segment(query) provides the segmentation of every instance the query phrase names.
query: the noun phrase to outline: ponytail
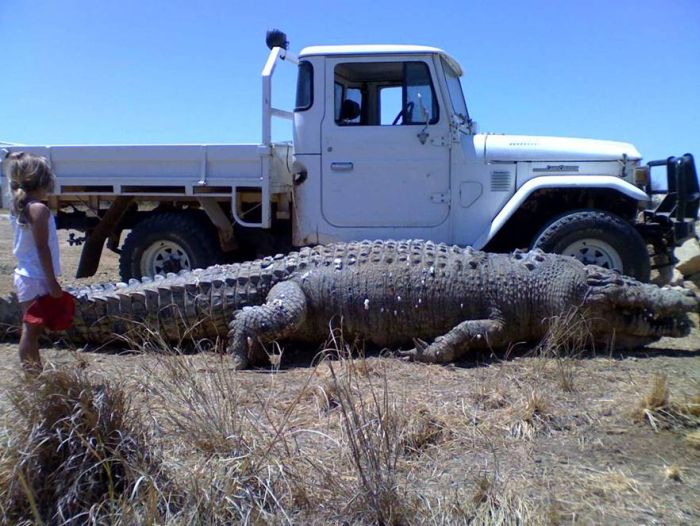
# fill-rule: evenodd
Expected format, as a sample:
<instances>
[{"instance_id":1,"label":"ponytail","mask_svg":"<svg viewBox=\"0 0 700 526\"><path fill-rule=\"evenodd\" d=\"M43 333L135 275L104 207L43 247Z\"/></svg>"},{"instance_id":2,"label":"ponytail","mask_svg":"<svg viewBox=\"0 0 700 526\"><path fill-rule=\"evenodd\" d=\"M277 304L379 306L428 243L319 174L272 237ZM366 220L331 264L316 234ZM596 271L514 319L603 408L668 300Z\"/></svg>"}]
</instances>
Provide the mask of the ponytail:
<instances>
[{"instance_id":1,"label":"ponytail","mask_svg":"<svg viewBox=\"0 0 700 526\"><path fill-rule=\"evenodd\" d=\"M27 223L25 211L27 197L25 191L20 188L16 188L12 185L11 193L12 197L10 205L10 211L13 216L17 218L18 223L23 224Z\"/></svg>"}]
</instances>

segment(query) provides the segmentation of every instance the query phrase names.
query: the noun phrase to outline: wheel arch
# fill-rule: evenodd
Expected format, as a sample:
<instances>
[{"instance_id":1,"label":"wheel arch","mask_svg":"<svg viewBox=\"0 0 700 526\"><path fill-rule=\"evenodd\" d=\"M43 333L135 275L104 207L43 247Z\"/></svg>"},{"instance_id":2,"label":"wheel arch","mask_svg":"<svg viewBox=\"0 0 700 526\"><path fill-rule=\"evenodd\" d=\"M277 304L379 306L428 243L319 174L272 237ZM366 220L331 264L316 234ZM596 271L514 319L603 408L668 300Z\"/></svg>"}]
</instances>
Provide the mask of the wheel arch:
<instances>
[{"instance_id":1,"label":"wheel arch","mask_svg":"<svg viewBox=\"0 0 700 526\"><path fill-rule=\"evenodd\" d=\"M473 245L491 251L508 251L517 248L528 249L541 229L554 219L577 209L596 209L612 213L631 221L637 212L640 202L648 201L648 196L641 190L618 178L610 176L580 176L576 177L541 177L529 181L522 186L496 216L487 229Z\"/></svg>"},{"instance_id":2,"label":"wheel arch","mask_svg":"<svg viewBox=\"0 0 700 526\"><path fill-rule=\"evenodd\" d=\"M120 231L125 230L132 230L136 228L145 221L150 221L155 216L170 215L171 217L183 215L196 221L204 228L213 234L217 234L217 229L210 219L207 213L202 208L192 207L176 207L170 206L166 203L159 203L156 207L151 210L144 210L136 211L128 217L128 221L122 222L118 227Z\"/></svg>"}]
</instances>

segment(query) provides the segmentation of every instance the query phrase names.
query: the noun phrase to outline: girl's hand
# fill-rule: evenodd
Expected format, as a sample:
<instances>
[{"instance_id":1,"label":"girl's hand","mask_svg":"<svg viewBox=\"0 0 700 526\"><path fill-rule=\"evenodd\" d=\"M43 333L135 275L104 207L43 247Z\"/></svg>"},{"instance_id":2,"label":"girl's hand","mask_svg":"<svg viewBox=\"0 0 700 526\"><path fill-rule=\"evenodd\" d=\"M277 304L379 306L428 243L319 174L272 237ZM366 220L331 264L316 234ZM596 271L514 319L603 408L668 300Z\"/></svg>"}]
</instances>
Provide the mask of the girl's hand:
<instances>
[{"instance_id":1,"label":"girl's hand","mask_svg":"<svg viewBox=\"0 0 700 526\"><path fill-rule=\"evenodd\" d=\"M53 281L49 281L49 293L51 297L55 298L59 298L63 295L63 291L60 285L57 280L54 279Z\"/></svg>"}]
</instances>

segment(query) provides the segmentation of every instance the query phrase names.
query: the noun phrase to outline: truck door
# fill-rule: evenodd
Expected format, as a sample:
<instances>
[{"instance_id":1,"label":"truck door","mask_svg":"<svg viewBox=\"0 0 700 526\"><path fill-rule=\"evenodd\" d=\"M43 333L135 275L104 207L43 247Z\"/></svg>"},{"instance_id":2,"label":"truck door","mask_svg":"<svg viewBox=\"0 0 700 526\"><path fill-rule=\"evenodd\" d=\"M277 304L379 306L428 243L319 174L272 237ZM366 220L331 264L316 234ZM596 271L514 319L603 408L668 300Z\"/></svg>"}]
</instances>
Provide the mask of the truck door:
<instances>
[{"instance_id":1,"label":"truck door","mask_svg":"<svg viewBox=\"0 0 700 526\"><path fill-rule=\"evenodd\" d=\"M322 212L326 221L335 227L434 227L446 221L449 215L450 161L448 110L439 106L433 62L416 57L390 61L379 56L375 59L347 57L337 57L326 60L326 103L327 108L322 124L322 171L321 192Z\"/></svg>"}]
</instances>

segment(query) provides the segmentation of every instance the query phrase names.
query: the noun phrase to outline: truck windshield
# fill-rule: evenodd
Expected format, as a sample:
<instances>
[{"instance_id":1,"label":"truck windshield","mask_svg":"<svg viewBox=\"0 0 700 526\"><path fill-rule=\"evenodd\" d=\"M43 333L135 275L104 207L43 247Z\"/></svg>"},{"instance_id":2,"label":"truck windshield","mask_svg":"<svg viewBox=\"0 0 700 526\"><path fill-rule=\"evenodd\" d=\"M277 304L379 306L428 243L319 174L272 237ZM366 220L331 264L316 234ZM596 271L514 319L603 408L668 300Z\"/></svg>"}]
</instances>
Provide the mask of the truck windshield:
<instances>
[{"instance_id":1,"label":"truck windshield","mask_svg":"<svg viewBox=\"0 0 700 526\"><path fill-rule=\"evenodd\" d=\"M445 71L448 90L454 112L460 115L464 118L464 123L469 122L469 117L459 77L451 66L443 59L441 59L444 71Z\"/></svg>"}]
</instances>

